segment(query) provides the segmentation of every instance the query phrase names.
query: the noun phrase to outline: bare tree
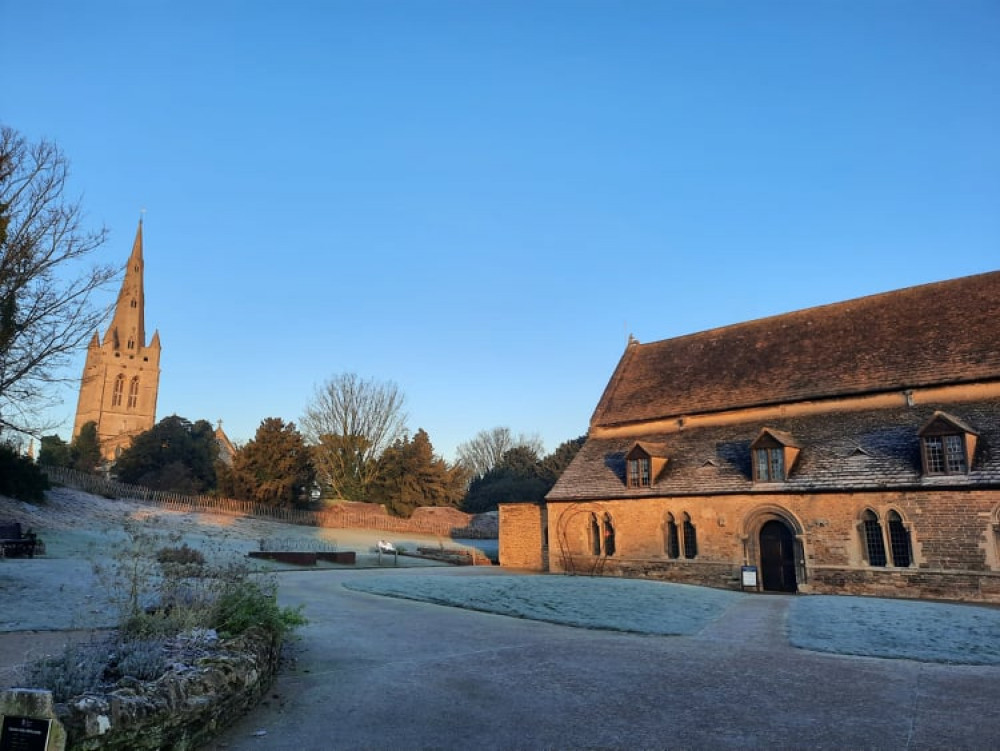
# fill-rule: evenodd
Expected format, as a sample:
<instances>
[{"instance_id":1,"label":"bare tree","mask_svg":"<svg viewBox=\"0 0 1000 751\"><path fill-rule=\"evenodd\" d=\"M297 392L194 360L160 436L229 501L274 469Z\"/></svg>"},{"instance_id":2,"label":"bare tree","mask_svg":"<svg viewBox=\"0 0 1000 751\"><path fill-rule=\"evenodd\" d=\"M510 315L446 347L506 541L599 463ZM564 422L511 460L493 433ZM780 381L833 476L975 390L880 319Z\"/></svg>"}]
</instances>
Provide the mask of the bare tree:
<instances>
[{"instance_id":1,"label":"bare tree","mask_svg":"<svg viewBox=\"0 0 1000 751\"><path fill-rule=\"evenodd\" d=\"M93 309L91 295L115 276L116 270L109 266L84 266L84 260L106 240L106 229L84 231L80 202L65 198L68 162L57 146L45 140L32 144L10 127L0 126L0 429L36 435L53 426L41 424L41 410L57 401L51 385L66 378L57 378L68 357L95 332L108 311Z\"/></svg>"},{"instance_id":2,"label":"bare tree","mask_svg":"<svg viewBox=\"0 0 1000 751\"><path fill-rule=\"evenodd\" d=\"M544 450L543 442L537 434L529 436L522 433L515 437L509 427L500 426L487 430L482 430L471 439L457 446L458 463L466 469L472 479L480 478L497 466L508 451L516 447L525 447L530 449L537 455L541 455Z\"/></svg>"},{"instance_id":3,"label":"bare tree","mask_svg":"<svg viewBox=\"0 0 1000 751\"><path fill-rule=\"evenodd\" d=\"M405 398L395 383L363 379L353 373L344 373L333 377L317 388L300 421L301 431L312 447L314 464L319 480L340 497L355 500L368 500L368 494L378 477L379 459L385 450L406 433L406 415L403 410Z\"/></svg>"}]
</instances>

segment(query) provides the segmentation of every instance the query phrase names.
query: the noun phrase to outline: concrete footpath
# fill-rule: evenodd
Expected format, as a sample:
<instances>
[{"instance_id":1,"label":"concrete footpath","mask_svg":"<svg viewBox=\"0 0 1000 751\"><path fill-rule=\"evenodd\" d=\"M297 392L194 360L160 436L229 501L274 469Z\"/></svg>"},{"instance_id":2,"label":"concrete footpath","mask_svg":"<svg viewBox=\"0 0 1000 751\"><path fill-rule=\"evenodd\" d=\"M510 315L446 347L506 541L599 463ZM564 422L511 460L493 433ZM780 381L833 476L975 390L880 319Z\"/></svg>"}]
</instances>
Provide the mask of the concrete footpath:
<instances>
[{"instance_id":1,"label":"concrete footpath","mask_svg":"<svg viewBox=\"0 0 1000 751\"><path fill-rule=\"evenodd\" d=\"M643 636L584 630L354 592L340 586L348 578L387 572L324 572L281 574L281 599L284 604L305 603L310 622L290 650L292 658L262 704L201 751L324 751L342 749L1000 749L1000 669L830 655L789 648L783 627L789 596L748 597L693 637ZM441 569L439 575L491 575L496 569Z\"/></svg>"}]
</instances>

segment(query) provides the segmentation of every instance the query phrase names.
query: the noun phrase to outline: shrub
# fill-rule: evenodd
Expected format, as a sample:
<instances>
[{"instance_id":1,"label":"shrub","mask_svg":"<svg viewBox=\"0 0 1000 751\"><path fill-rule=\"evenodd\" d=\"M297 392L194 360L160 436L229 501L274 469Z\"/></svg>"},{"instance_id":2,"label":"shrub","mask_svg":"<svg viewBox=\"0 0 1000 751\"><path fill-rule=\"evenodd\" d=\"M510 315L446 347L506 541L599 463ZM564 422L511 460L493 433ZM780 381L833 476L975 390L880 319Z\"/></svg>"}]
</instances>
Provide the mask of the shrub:
<instances>
[{"instance_id":1,"label":"shrub","mask_svg":"<svg viewBox=\"0 0 1000 751\"><path fill-rule=\"evenodd\" d=\"M26 685L51 691L55 702L64 702L75 696L97 690L100 686L108 664L109 642L105 639L65 645L61 653L26 664L22 669L22 679Z\"/></svg>"},{"instance_id":2,"label":"shrub","mask_svg":"<svg viewBox=\"0 0 1000 751\"><path fill-rule=\"evenodd\" d=\"M126 677L142 681L156 680L167 670L166 643L162 638L140 638L118 636L65 645L60 653L26 664L21 670L21 679L26 685L51 691L55 702L60 703L86 693L97 692L109 684Z\"/></svg>"},{"instance_id":3,"label":"shrub","mask_svg":"<svg viewBox=\"0 0 1000 751\"><path fill-rule=\"evenodd\" d=\"M251 627L258 626L283 637L288 631L307 622L302 613L302 608L283 608L278 605L275 588L250 579L246 579L226 589L221 595L217 604L213 625L221 635L228 637L239 635Z\"/></svg>"},{"instance_id":4,"label":"shrub","mask_svg":"<svg viewBox=\"0 0 1000 751\"><path fill-rule=\"evenodd\" d=\"M21 456L9 446L0 445L0 494L26 501L44 501L44 491L50 488L48 478L37 465L27 458Z\"/></svg>"},{"instance_id":5,"label":"shrub","mask_svg":"<svg viewBox=\"0 0 1000 751\"><path fill-rule=\"evenodd\" d=\"M199 567L205 565L205 556L198 550L190 547L185 543L178 547L165 547L160 549L157 553L156 557L161 566L173 564L184 566L190 566Z\"/></svg>"},{"instance_id":6,"label":"shrub","mask_svg":"<svg viewBox=\"0 0 1000 751\"><path fill-rule=\"evenodd\" d=\"M256 625L281 638L306 622L301 609L278 606L274 580L252 576L245 561L237 560L221 564L208 564L203 554L185 544L178 545L179 537L166 537L151 529L151 523L129 522L125 526L125 542L117 546L110 561L101 561L93 567L119 612L118 630L113 638L66 646L62 653L25 666L22 671L25 684L50 690L56 702L63 702L85 693L100 690L106 685L126 678L143 681L157 680L166 670L178 634L196 634L214 629L223 637L237 636Z\"/></svg>"},{"instance_id":7,"label":"shrub","mask_svg":"<svg viewBox=\"0 0 1000 751\"><path fill-rule=\"evenodd\" d=\"M160 677L166 671L167 663L165 651L165 641L161 638L127 638L119 641L111 668L118 677L129 677L144 681L150 681Z\"/></svg>"}]
</instances>

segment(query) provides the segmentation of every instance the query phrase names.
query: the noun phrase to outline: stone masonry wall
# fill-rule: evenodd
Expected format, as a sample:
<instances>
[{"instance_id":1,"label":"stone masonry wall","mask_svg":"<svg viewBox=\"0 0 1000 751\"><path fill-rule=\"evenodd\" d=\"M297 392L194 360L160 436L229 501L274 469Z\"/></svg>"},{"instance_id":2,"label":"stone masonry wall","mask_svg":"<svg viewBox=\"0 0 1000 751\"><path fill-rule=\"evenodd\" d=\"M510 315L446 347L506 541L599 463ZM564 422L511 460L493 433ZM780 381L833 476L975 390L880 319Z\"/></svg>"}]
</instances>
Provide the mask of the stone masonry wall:
<instances>
[{"instance_id":1,"label":"stone masonry wall","mask_svg":"<svg viewBox=\"0 0 1000 751\"><path fill-rule=\"evenodd\" d=\"M250 629L243 635L226 643L216 655L200 659L195 666L169 672L156 681L123 686L106 694L82 696L65 705L58 705L56 711L67 732L67 751L151 751L158 749L188 751L198 748L216 733L254 706L271 683L277 670L280 653L280 639L261 629Z\"/></svg>"},{"instance_id":2,"label":"stone masonry wall","mask_svg":"<svg viewBox=\"0 0 1000 751\"><path fill-rule=\"evenodd\" d=\"M499 560L501 565L506 567L539 571L546 569L544 530L544 509L540 504L518 503L516 504L500 504L499 509Z\"/></svg>"},{"instance_id":3,"label":"stone masonry wall","mask_svg":"<svg viewBox=\"0 0 1000 751\"><path fill-rule=\"evenodd\" d=\"M761 524L774 518L784 522L800 544L802 554L797 579L799 591L1000 602L1000 532L997 527L1000 491L931 491L910 492L728 495L548 504L549 569L553 571L647 577L738 589L740 565L760 565L757 549ZM888 548L887 515L891 509L899 513L910 536L913 561L909 567L869 566L861 529L861 515L867 508L879 515ZM537 543L538 534L529 528L536 518L521 510L513 514L501 514L501 564L526 566L526 557ZM679 525L687 513L697 533L697 557L669 559L664 551L665 521L669 512ZM590 516L610 514L614 524L615 556L601 558L591 555Z\"/></svg>"}]
</instances>

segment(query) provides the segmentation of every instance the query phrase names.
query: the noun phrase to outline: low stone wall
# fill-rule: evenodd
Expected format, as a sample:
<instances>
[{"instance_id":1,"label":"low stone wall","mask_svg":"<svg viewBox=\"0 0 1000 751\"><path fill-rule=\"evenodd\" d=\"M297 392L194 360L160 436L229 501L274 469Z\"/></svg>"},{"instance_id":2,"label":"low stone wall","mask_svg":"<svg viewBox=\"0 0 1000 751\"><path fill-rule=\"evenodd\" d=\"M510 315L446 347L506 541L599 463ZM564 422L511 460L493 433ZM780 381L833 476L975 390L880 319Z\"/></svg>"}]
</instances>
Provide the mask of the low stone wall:
<instances>
[{"instance_id":1,"label":"low stone wall","mask_svg":"<svg viewBox=\"0 0 1000 751\"><path fill-rule=\"evenodd\" d=\"M261 629L250 629L244 635L221 644L217 652L197 660L192 666L179 666L152 683L130 682L104 694L88 694L56 707L56 714L67 731L67 751L152 751L156 749L187 751L197 748L230 723L256 705L273 680L278 668L281 639Z\"/></svg>"},{"instance_id":2,"label":"low stone wall","mask_svg":"<svg viewBox=\"0 0 1000 751\"><path fill-rule=\"evenodd\" d=\"M886 568L846 569L831 567L816 568L812 572L810 580L811 592L825 594L868 595L891 598L912 598L963 601L977 603L1000 603L1000 573L971 573L914 568Z\"/></svg>"}]
</instances>

